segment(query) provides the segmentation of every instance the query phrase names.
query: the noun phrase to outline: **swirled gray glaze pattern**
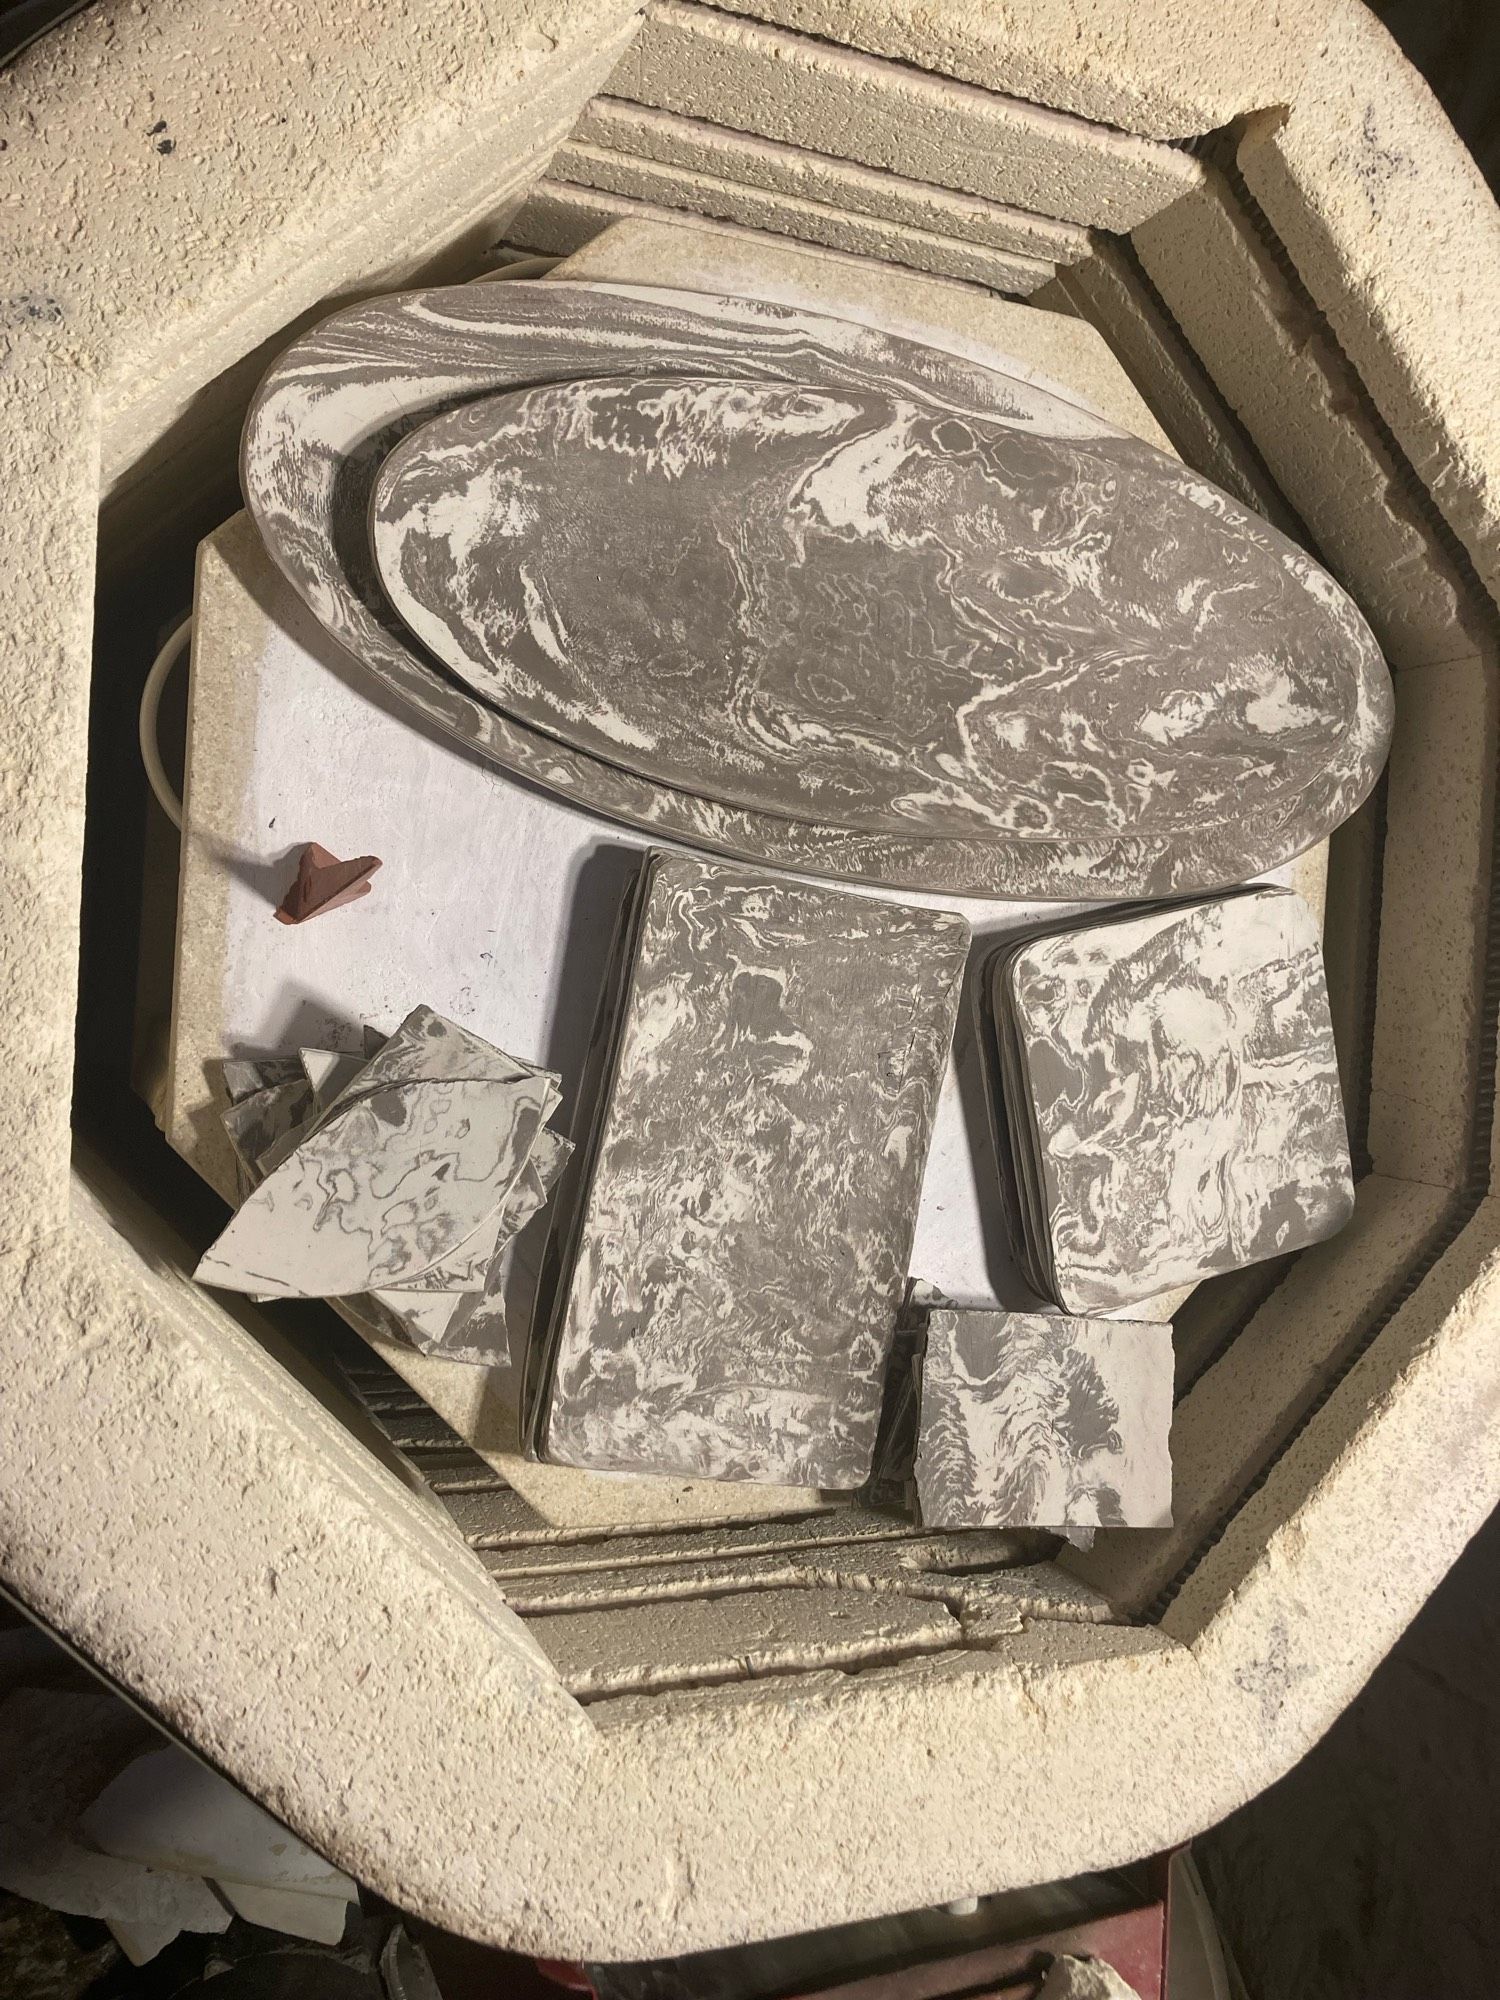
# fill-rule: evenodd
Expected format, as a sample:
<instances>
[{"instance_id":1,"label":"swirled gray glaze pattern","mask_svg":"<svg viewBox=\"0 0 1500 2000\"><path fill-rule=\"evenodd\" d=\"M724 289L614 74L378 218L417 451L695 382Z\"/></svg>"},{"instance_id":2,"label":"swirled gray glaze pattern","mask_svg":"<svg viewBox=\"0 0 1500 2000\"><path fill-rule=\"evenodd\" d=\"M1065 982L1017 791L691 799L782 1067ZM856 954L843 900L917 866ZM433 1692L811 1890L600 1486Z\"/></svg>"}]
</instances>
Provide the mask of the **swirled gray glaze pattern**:
<instances>
[{"instance_id":1,"label":"swirled gray glaze pattern","mask_svg":"<svg viewBox=\"0 0 1500 2000\"><path fill-rule=\"evenodd\" d=\"M321 622L374 677L428 721L495 762L601 813L716 851L803 870L937 890L1016 898L1108 899L1222 886L1285 860L1324 837L1365 796L1383 761L1390 723L1389 679L1348 600L1309 562L1307 572L1351 626L1352 724L1330 747L1315 783L1278 813L1232 819L1204 834L1057 840L875 834L738 807L635 775L520 723L456 684L408 632L379 587L366 525L372 486L385 455L420 423L486 394L563 377L643 374L794 382L829 391L898 394L963 417L1063 440L1113 437L1106 424L1055 397L951 355L874 330L763 302L636 288L562 284L457 288L398 296L345 309L292 345L267 375L247 417L241 463L245 496L273 557ZM1251 521L1235 503L1135 440L1118 439L1123 454L1193 488L1229 527Z\"/></svg>"},{"instance_id":2,"label":"swirled gray glaze pattern","mask_svg":"<svg viewBox=\"0 0 1500 2000\"><path fill-rule=\"evenodd\" d=\"M1353 1209L1352 1174L1327 994L1315 922L1305 904L1290 891L1268 890L1052 933L997 955L990 992L997 1030L1010 1039L1005 1110L1029 1271L1038 1289L1072 1313L1103 1312L1321 1240L1341 1228Z\"/></svg>"},{"instance_id":3,"label":"swirled gray glaze pattern","mask_svg":"<svg viewBox=\"0 0 1500 2000\"><path fill-rule=\"evenodd\" d=\"M554 1309L550 1381L540 1438L546 1458L581 1467L841 1489L862 1485L870 1466L938 1087L945 1065L969 938L963 919L659 854L652 859L623 991L612 1072Z\"/></svg>"},{"instance_id":4,"label":"swirled gray glaze pattern","mask_svg":"<svg viewBox=\"0 0 1500 2000\"><path fill-rule=\"evenodd\" d=\"M303 1130L279 1137L255 1160L258 1184L195 1270L198 1281L263 1296L336 1297L395 1289L436 1296L482 1290L511 1213L524 1220L538 1204L511 1204L545 1122L560 1099L556 1077L503 1054L425 1007L414 1011L338 1097Z\"/></svg>"},{"instance_id":5,"label":"swirled gray glaze pattern","mask_svg":"<svg viewBox=\"0 0 1500 2000\"><path fill-rule=\"evenodd\" d=\"M944 1310L932 1312L920 1374L918 1438L914 1477L921 1521L925 1527L1158 1527L1170 1525L1171 1473L1169 1443L1174 1365L1170 1327L1155 1324L1034 1314Z\"/></svg>"},{"instance_id":6,"label":"swirled gray glaze pattern","mask_svg":"<svg viewBox=\"0 0 1500 2000\"><path fill-rule=\"evenodd\" d=\"M760 811L879 832L1059 839L1202 835L1234 815L1272 819L1296 808L1354 722L1359 624L1302 554L1266 526L1226 520L1206 490L1124 440L1055 438L967 421L900 397L784 385L652 379L565 382L468 405L423 427L388 457L373 490L371 528L380 577L397 610L432 652L494 706L578 749L675 787Z\"/></svg>"}]
</instances>

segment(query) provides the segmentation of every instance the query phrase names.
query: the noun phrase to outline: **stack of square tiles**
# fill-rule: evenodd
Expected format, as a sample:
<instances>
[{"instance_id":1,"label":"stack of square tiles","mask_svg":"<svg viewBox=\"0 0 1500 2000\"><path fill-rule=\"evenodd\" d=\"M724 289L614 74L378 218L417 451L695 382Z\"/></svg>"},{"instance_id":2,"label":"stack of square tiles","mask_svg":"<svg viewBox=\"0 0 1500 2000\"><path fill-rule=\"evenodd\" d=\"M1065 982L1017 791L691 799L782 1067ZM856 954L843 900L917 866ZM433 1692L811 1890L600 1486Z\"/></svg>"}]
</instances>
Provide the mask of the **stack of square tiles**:
<instances>
[{"instance_id":1,"label":"stack of square tiles","mask_svg":"<svg viewBox=\"0 0 1500 2000\"><path fill-rule=\"evenodd\" d=\"M1054 928L997 949L980 983L981 1032L998 1086L989 1092L1015 1250L1034 1291L1071 1313L1110 1313L1184 1284L1302 1248L1337 1232L1353 1210L1353 1176L1317 927L1307 906L1290 890L1264 889Z\"/></svg>"}]
</instances>

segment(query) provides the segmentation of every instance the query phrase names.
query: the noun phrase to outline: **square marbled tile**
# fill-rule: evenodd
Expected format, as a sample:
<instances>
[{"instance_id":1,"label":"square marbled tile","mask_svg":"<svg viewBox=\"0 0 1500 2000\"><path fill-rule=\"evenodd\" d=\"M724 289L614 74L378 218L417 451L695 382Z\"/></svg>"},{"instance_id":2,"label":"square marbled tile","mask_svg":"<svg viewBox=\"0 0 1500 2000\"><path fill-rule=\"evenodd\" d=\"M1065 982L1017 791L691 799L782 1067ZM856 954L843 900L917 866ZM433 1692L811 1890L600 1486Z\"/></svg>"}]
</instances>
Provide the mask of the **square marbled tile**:
<instances>
[{"instance_id":1,"label":"square marbled tile","mask_svg":"<svg viewBox=\"0 0 1500 2000\"><path fill-rule=\"evenodd\" d=\"M1028 1278L1040 1296L1074 1313L1106 1312L1144 1301L1172 1288L1307 1246L1337 1232L1353 1210L1352 1172L1321 951L1313 914L1293 891L1266 889L1053 928L997 951L984 982L1003 1102L995 1107L1012 1227Z\"/></svg>"},{"instance_id":2,"label":"square marbled tile","mask_svg":"<svg viewBox=\"0 0 1500 2000\"><path fill-rule=\"evenodd\" d=\"M1155 1527L1170 1525L1171 1473L1169 1445L1173 1384L1171 1328L1150 1323L1037 1314L941 1309L930 1315L925 1354L916 1366L920 1385L914 1482L921 1523L933 1528L1030 1527L1058 1530L1104 1526Z\"/></svg>"}]
</instances>

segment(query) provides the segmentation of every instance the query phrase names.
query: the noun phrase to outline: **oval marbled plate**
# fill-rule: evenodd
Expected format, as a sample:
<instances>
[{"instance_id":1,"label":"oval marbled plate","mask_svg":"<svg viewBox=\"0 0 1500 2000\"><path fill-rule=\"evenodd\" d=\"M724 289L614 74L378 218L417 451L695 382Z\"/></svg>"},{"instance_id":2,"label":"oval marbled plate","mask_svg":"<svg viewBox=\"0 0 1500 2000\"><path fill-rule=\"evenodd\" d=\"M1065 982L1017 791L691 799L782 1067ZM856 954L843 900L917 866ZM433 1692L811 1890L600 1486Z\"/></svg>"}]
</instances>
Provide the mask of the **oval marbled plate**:
<instances>
[{"instance_id":1,"label":"oval marbled plate","mask_svg":"<svg viewBox=\"0 0 1500 2000\"><path fill-rule=\"evenodd\" d=\"M378 584L366 526L370 492L383 457L409 432L446 410L508 388L574 376L642 373L792 380L827 389L889 389L967 416L1033 427L1046 436L1116 436L1103 421L1028 385L947 353L870 328L760 301L549 280L532 285L458 287L396 295L343 309L293 343L267 373L247 416L240 463L245 498L274 560L321 623L383 688L427 722L482 756L589 809L695 846L780 867L941 892L1019 899L1102 900L1187 892L1236 882L1315 845L1365 797L1383 761L1390 723L1390 681L1373 654L1363 667L1355 725L1315 785L1281 821L1249 827L1239 820L1211 837L1058 843L871 835L732 808L624 772L513 721L456 684L409 634ZM1221 495L1227 518L1252 519Z\"/></svg>"},{"instance_id":2,"label":"oval marbled plate","mask_svg":"<svg viewBox=\"0 0 1500 2000\"><path fill-rule=\"evenodd\" d=\"M680 378L565 381L467 405L423 426L385 460L372 495L370 533L387 595L418 638L483 698L519 721L635 774L748 809L872 832L1072 841L1132 836L1194 837L1234 815L1273 816L1310 787L1353 723L1363 634L1307 573L1306 558L1268 529L1247 534L1160 454L1122 451L1116 439L1049 438L1017 427L978 424L889 393Z\"/></svg>"}]
</instances>

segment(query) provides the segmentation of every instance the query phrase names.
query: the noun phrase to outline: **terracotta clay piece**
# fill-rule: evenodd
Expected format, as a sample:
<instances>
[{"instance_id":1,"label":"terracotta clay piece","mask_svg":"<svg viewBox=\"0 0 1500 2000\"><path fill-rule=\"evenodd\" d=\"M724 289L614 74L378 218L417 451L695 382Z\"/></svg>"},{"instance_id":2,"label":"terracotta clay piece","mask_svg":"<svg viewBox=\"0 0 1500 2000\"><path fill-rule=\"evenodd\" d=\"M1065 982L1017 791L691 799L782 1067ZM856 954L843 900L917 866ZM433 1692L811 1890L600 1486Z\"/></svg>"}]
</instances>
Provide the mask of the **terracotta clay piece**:
<instances>
[{"instance_id":1,"label":"terracotta clay piece","mask_svg":"<svg viewBox=\"0 0 1500 2000\"><path fill-rule=\"evenodd\" d=\"M369 893L372 875L383 865L376 856L363 856L343 862L316 842L307 844L299 857L296 877L274 914L279 922L290 925L299 924L353 902Z\"/></svg>"},{"instance_id":2,"label":"terracotta clay piece","mask_svg":"<svg viewBox=\"0 0 1500 2000\"><path fill-rule=\"evenodd\" d=\"M1171 1476L1169 1442L1174 1366L1170 1326L1039 1314L945 1310L930 1314L925 1353L915 1365L919 1403L914 1483L921 1524L937 1528L1032 1527L1058 1530L1104 1526L1157 1527L1170 1525Z\"/></svg>"},{"instance_id":3,"label":"terracotta clay piece","mask_svg":"<svg viewBox=\"0 0 1500 2000\"><path fill-rule=\"evenodd\" d=\"M996 951L980 984L984 1038L999 1076L991 1098L1015 1245L1031 1286L1070 1313L1106 1312L1324 1239L1349 1220L1355 1195L1318 929L1306 904L1290 890L1266 889L1037 933Z\"/></svg>"},{"instance_id":4,"label":"terracotta clay piece","mask_svg":"<svg viewBox=\"0 0 1500 2000\"><path fill-rule=\"evenodd\" d=\"M964 919L660 853L651 858L622 934L622 966L597 1044L602 1054L593 1128L580 1147L579 1187L562 1241L537 1433L543 1457L573 1466L846 1490L863 1484L871 1469L887 1359L895 1335L937 1091L946 1063L970 931Z\"/></svg>"}]
</instances>

